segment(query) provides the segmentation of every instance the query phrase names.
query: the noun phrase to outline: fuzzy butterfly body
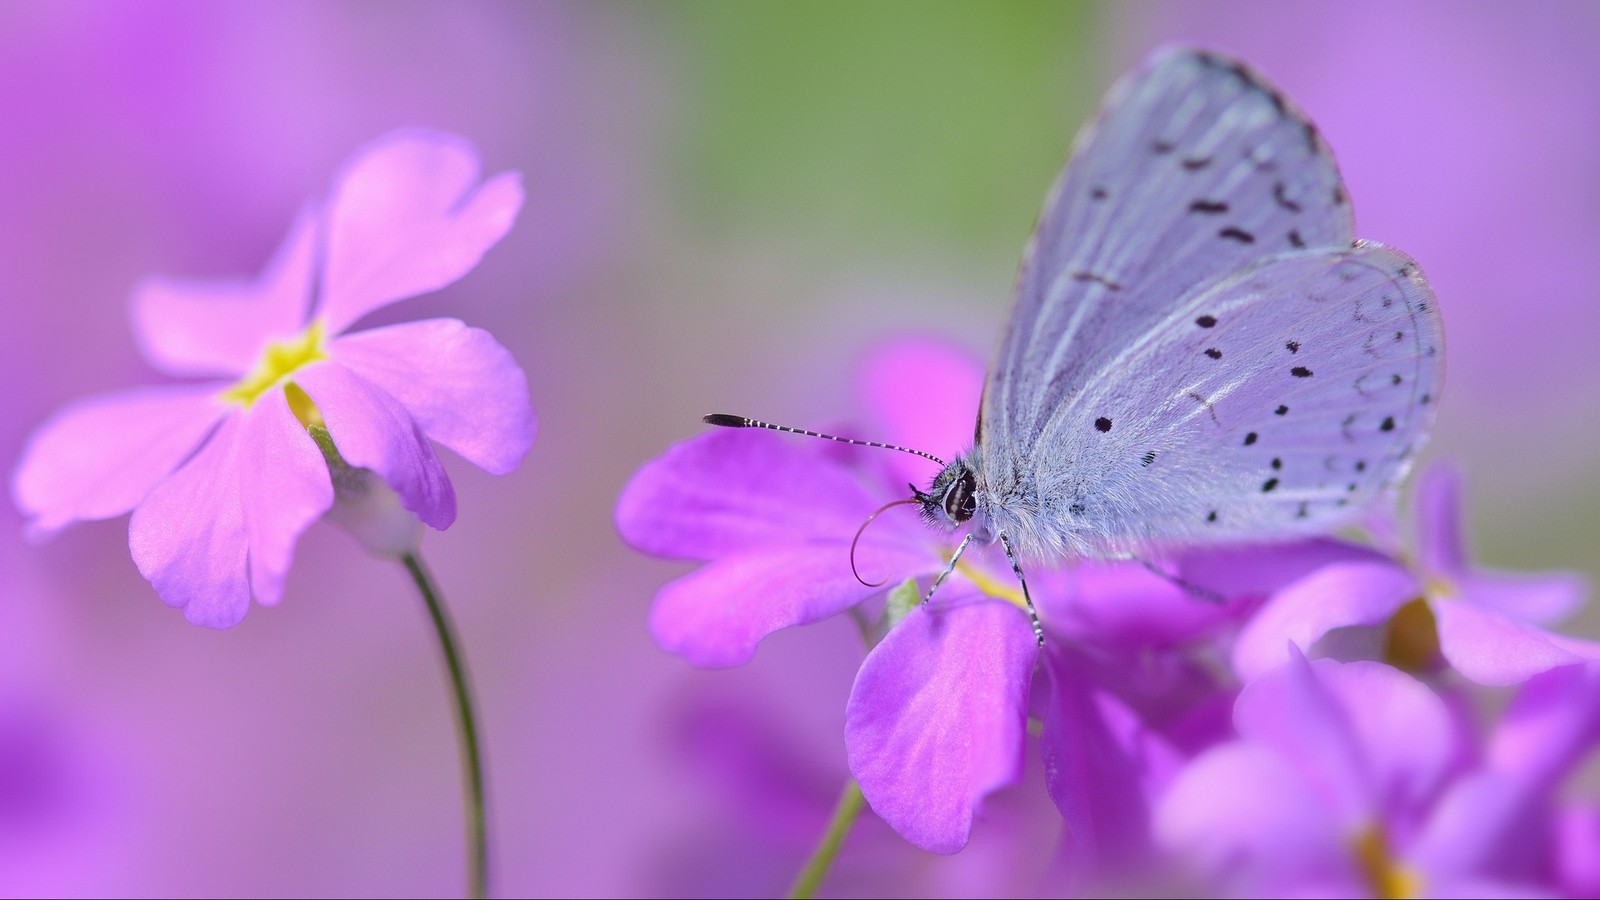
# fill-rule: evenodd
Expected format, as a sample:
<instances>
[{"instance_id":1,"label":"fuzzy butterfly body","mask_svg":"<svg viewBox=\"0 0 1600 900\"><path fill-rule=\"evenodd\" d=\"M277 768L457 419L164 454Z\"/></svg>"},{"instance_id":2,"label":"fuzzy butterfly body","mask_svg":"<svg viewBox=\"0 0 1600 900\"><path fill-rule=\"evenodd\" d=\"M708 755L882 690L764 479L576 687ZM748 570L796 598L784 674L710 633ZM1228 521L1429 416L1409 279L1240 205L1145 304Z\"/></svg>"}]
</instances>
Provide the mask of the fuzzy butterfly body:
<instances>
[{"instance_id":1,"label":"fuzzy butterfly body","mask_svg":"<svg viewBox=\"0 0 1600 900\"><path fill-rule=\"evenodd\" d=\"M1310 122L1272 86L1238 62L1207 52L1180 49L1162 54L1114 90L1096 121L1082 132L1042 214L1023 261L1012 310L984 391L975 445L945 468L919 498L932 519L950 528L969 521L978 541L1002 539L1022 557L1114 557L1175 545L1284 537L1328 530L1352 520L1401 480L1429 425L1442 378L1442 326L1428 285L1414 261L1398 250L1353 238L1350 205L1329 149Z\"/></svg>"}]
</instances>

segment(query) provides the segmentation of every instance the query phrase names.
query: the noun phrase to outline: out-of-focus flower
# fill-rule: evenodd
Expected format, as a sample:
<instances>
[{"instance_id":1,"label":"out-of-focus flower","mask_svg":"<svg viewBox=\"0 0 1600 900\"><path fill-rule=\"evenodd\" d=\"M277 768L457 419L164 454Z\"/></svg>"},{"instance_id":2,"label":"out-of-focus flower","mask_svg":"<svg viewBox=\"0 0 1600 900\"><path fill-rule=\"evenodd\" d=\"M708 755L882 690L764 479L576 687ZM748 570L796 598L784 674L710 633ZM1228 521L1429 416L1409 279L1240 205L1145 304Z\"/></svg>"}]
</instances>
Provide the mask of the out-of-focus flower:
<instances>
[{"instance_id":1,"label":"out-of-focus flower","mask_svg":"<svg viewBox=\"0 0 1600 900\"><path fill-rule=\"evenodd\" d=\"M1314 660L1293 653L1290 661L1253 681L1241 694L1233 712L1238 737L1202 754L1179 776L1158 806L1154 825L1159 842L1192 865L1208 892L1258 896L1546 896L1556 892L1550 836L1552 789L1594 743L1593 676L1574 666L1531 681L1484 749L1441 698L1411 676L1378 662ZM1526 740L1538 734L1540 749L1529 753Z\"/></svg>"},{"instance_id":2,"label":"out-of-focus flower","mask_svg":"<svg viewBox=\"0 0 1600 900\"><path fill-rule=\"evenodd\" d=\"M1233 735L1227 714L1238 686L1214 661L1240 626L1265 598L1284 585L1329 565L1384 558L1374 550L1328 538L1287 543L1206 548L1175 554L1167 561L1185 581L1227 598L1224 604L1198 598L1191 590L1136 563L1083 564L1059 573L1044 573L1035 590L1049 635L1042 663L1051 690L1033 712L1041 720L1040 751L1046 765L1047 788L1066 822L1061 866L1083 894L1122 890L1132 885L1156 892L1166 874L1150 835L1150 818L1156 800L1193 755Z\"/></svg>"},{"instance_id":3,"label":"out-of-focus flower","mask_svg":"<svg viewBox=\"0 0 1600 900\"><path fill-rule=\"evenodd\" d=\"M651 628L659 644L700 666L734 666L749 660L758 641L775 630L854 610L866 626L881 608L886 588L863 586L850 569L851 540L871 510L906 495L899 460L861 462L860 450L843 455L830 443L801 444L763 433L715 430L684 442L642 468L621 494L616 516L620 533L635 549L662 556L706 561L706 565L662 588L652 609ZM965 845L982 797L1020 775L1030 681L1038 651L1027 618L1010 601L996 603L983 587L996 579L992 563L970 553L928 608L915 604L868 654L848 701L845 737L850 766L873 810L908 840L928 850L950 854ZM892 585L940 571L953 548L910 514L883 516L862 534L854 555L865 575ZM876 368L868 383L868 398L900 397L933 381L969 393L973 410L982 376L971 358L940 346L898 350L896 366ZM952 417L924 417L922 404L893 403L881 412L921 447L956 448L963 435Z\"/></svg>"},{"instance_id":4,"label":"out-of-focus flower","mask_svg":"<svg viewBox=\"0 0 1600 900\"><path fill-rule=\"evenodd\" d=\"M519 177L506 172L481 183L476 152L461 138L436 132L402 131L385 136L357 153L340 173L327 200L307 205L259 281L200 282L150 279L134 291L133 318L142 349L152 364L169 376L212 379L196 384L144 388L80 401L61 411L35 433L13 477L13 493L35 534L48 534L76 520L108 518L132 510L130 545L136 564L168 605L181 608L192 623L228 627L243 618L252 595L265 605L279 601L297 537L334 504L336 487L314 434L325 434L347 465L376 474L418 520L441 530L455 520L454 492L429 438L495 474L514 469L531 445L535 427L525 377L508 352L486 333L450 319L427 320L344 334L363 315L395 301L443 287L463 277L510 227L523 200ZM391 543L375 552L405 552Z\"/></svg>"},{"instance_id":5,"label":"out-of-focus flower","mask_svg":"<svg viewBox=\"0 0 1600 900\"><path fill-rule=\"evenodd\" d=\"M1336 627L1389 623L1387 653L1393 662L1415 668L1429 666L1436 654L1464 676L1479 684L1514 684L1553 668L1600 658L1600 644L1547 631L1543 626L1572 612L1588 593L1584 579L1572 573L1512 574L1473 567L1464 548L1459 475L1442 464L1425 471L1418 486L1419 530L1415 570L1390 559L1355 560L1321 569L1279 591L1240 635L1233 658L1236 671L1247 680L1281 662L1288 642L1305 649Z\"/></svg>"}]
</instances>

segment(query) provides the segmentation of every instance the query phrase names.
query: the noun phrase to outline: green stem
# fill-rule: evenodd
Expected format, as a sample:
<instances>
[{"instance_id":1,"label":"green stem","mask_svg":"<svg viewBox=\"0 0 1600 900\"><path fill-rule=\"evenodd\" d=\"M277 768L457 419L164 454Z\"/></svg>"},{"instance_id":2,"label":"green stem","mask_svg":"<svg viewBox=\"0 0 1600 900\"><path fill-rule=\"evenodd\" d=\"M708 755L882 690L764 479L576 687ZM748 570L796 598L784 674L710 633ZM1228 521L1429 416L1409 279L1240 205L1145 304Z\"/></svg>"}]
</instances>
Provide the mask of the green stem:
<instances>
[{"instance_id":1,"label":"green stem","mask_svg":"<svg viewBox=\"0 0 1600 900\"><path fill-rule=\"evenodd\" d=\"M817 847L786 895L793 900L805 900L812 898L836 859L844 839L852 827L864 805L864 799L858 784L853 778L848 780L835 808L827 829Z\"/></svg>"},{"instance_id":2,"label":"green stem","mask_svg":"<svg viewBox=\"0 0 1600 900\"><path fill-rule=\"evenodd\" d=\"M483 771L470 687L453 628L436 586L416 553L408 553L402 559L424 599L436 630L449 672L456 701L456 716L466 791L466 807L468 858L468 897L481 899L487 896L487 836Z\"/></svg>"}]
</instances>

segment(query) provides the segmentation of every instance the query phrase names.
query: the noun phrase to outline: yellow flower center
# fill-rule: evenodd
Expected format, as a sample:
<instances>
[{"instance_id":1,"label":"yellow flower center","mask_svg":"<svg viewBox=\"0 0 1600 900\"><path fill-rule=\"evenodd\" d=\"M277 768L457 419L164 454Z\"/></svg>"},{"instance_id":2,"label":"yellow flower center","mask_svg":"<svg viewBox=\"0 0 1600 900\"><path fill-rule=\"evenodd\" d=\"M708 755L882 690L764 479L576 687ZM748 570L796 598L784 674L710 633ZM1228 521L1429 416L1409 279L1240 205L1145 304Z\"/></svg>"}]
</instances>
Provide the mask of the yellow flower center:
<instances>
[{"instance_id":1,"label":"yellow flower center","mask_svg":"<svg viewBox=\"0 0 1600 900\"><path fill-rule=\"evenodd\" d=\"M959 561L956 568L985 594L991 597L1008 601L1019 608L1026 610L1027 606L1019 586L1012 582L1006 582L993 576L980 567Z\"/></svg>"},{"instance_id":2,"label":"yellow flower center","mask_svg":"<svg viewBox=\"0 0 1600 900\"><path fill-rule=\"evenodd\" d=\"M322 424L322 419L310 397L300 387L287 380L294 372L308 365L329 358L324 323L319 319L314 321L298 336L268 343L256 365L250 372L223 393L223 400L248 408L260 397L276 386L283 385L290 408L303 425Z\"/></svg>"},{"instance_id":3,"label":"yellow flower center","mask_svg":"<svg viewBox=\"0 0 1600 900\"><path fill-rule=\"evenodd\" d=\"M1418 596L1398 609L1388 622L1383 658L1398 669L1414 673L1429 671L1437 667L1441 653L1436 619L1427 599ZM1438 596L1431 591L1428 596Z\"/></svg>"},{"instance_id":4,"label":"yellow flower center","mask_svg":"<svg viewBox=\"0 0 1600 900\"><path fill-rule=\"evenodd\" d=\"M1362 873L1375 897L1385 900L1407 900L1422 896L1422 879L1419 873L1407 867L1393 857L1387 844L1386 836L1380 826L1375 824L1364 829L1355 836L1352 849Z\"/></svg>"}]
</instances>

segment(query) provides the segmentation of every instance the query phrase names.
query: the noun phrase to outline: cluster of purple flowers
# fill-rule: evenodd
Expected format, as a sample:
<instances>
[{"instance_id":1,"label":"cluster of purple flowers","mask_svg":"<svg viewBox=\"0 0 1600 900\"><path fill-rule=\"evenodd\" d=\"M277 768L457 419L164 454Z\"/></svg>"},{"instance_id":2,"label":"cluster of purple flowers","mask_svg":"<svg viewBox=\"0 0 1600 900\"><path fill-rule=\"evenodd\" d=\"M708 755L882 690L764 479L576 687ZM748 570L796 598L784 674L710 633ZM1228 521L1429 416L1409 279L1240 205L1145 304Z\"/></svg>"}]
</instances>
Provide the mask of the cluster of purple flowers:
<instances>
[{"instance_id":1,"label":"cluster of purple flowers","mask_svg":"<svg viewBox=\"0 0 1600 900\"><path fill-rule=\"evenodd\" d=\"M929 605L915 600L949 557L953 543L904 510L885 512L852 543L866 515L932 475L915 457L749 431L716 429L678 444L640 469L621 495L616 518L623 537L643 553L705 562L659 591L649 622L658 643L699 666L730 666L749 661L763 637L781 628L850 613L870 646L848 699L844 739L849 767L873 812L914 845L939 853L958 853L982 822L985 796L1020 779L1026 753L1040 754L1049 792L1065 823L1062 852L1076 887L1141 886L1243 895L1592 895L1600 886L1600 808L1566 801L1562 784L1600 737L1600 646L1546 630L1584 601L1586 585L1568 574L1512 575L1475 567L1463 544L1459 477L1435 465L1416 484L1416 539L1373 546L1333 538L1175 552L1160 563L1227 600L1210 603L1136 563L1081 562L1027 573L1047 636L1038 647L1004 555L968 554ZM884 349L862 385L869 415L854 431L938 453L962 448L983 380L978 361L943 345L909 340ZM1493 689L1515 691L1496 714Z\"/></svg>"}]
</instances>

